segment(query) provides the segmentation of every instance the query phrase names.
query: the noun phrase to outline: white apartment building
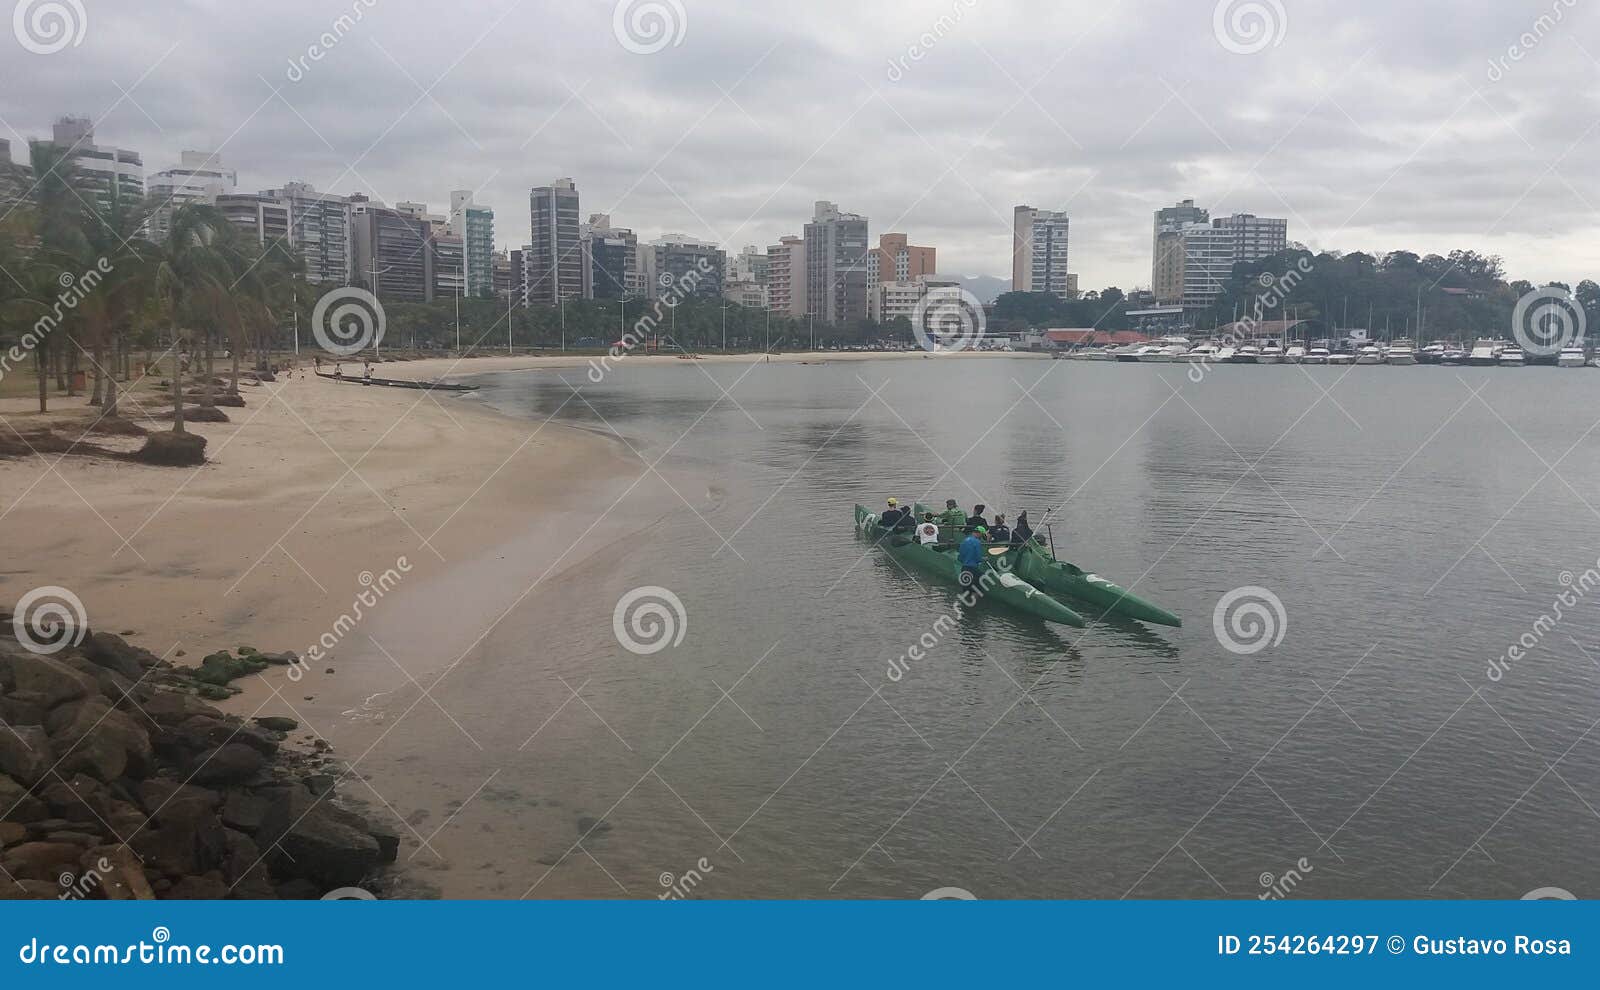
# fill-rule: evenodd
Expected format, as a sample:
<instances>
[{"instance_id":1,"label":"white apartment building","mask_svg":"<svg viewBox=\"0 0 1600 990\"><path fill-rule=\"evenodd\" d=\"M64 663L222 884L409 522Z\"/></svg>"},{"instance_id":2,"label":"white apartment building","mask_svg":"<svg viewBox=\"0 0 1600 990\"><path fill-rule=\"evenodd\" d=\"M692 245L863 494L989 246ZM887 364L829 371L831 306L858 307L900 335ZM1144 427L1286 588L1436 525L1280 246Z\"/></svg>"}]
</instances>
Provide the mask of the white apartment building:
<instances>
[{"instance_id":1,"label":"white apartment building","mask_svg":"<svg viewBox=\"0 0 1600 990\"><path fill-rule=\"evenodd\" d=\"M878 283L870 300L872 320L880 324L887 323L901 317L911 320L917 307L930 291L942 288L960 287L960 281L934 274L925 274L912 279L887 281Z\"/></svg>"},{"instance_id":2,"label":"white apartment building","mask_svg":"<svg viewBox=\"0 0 1600 990\"><path fill-rule=\"evenodd\" d=\"M1022 205L1014 208L1012 291L1037 292L1050 292L1064 299L1072 299L1076 292L1076 277L1069 272L1069 246L1070 220L1066 212L1048 211Z\"/></svg>"},{"instance_id":3,"label":"white apartment building","mask_svg":"<svg viewBox=\"0 0 1600 990\"><path fill-rule=\"evenodd\" d=\"M182 151L178 165L154 174L148 182L148 194L157 202L149 222L150 237L158 243L164 242L169 234L172 214L178 207L189 204L215 205L218 197L236 191L238 172L223 165L219 152Z\"/></svg>"},{"instance_id":4,"label":"white apartment building","mask_svg":"<svg viewBox=\"0 0 1600 990\"><path fill-rule=\"evenodd\" d=\"M68 156L86 186L93 190L102 205L108 205L114 197L127 201L140 199L145 195L144 168L141 156L135 152L118 148L99 146L94 143L94 123L87 118L67 116L54 122L52 139L54 144L68 150Z\"/></svg>"}]
</instances>

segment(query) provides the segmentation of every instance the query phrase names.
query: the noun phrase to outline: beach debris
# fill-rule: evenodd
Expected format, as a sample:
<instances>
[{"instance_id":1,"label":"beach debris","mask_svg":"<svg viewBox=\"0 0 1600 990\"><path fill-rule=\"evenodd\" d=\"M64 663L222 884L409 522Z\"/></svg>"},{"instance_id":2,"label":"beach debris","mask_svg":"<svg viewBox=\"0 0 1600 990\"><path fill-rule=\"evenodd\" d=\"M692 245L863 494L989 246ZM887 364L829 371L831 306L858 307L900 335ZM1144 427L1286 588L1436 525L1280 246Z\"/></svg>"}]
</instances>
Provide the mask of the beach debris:
<instances>
[{"instance_id":1,"label":"beach debris","mask_svg":"<svg viewBox=\"0 0 1600 990\"><path fill-rule=\"evenodd\" d=\"M205 463L204 450L207 440L202 436L187 432L159 431L148 434L144 447L131 456L134 460L148 464L164 466L193 466ZM186 419L190 417L186 409Z\"/></svg>"}]
</instances>

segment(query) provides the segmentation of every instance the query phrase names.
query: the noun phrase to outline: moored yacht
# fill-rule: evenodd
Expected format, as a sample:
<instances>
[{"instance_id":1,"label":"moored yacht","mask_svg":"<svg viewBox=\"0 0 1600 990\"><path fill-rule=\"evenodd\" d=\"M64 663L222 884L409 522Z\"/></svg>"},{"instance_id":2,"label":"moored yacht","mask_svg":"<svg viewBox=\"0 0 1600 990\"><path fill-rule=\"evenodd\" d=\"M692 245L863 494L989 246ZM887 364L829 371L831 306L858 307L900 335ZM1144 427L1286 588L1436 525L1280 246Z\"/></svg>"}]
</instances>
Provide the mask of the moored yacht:
<instances>
[{"instance_id":1,"label":"moored yacht","mask_svg":"<svg viewBox=\"0 0 1600 990\"><path fill-rule=\"evenodd\" d=\"M1562 348L1557 357L1557 365L1561 367L1582 367L1586 362L1585 350L1581 343L1570 343Z\"/></svg>"},{"instance_id":2,"label":"moored yacht","mask_svg":"<svg viewBox=\"0 0 1600 990\"><path fill-rule=\"evenodd\" d=\"M1515 345L1511 345L1502 349L1497 356L1497 362L1498 366L1517 367L1524 366L1525 358L1523 351Z\"/></svg>"},{"instance_id":3,"label":"moored yacht","mask_svg":"<svg viewBox=\"0 0 1600 990\"><path fill-rule=\"evenodd\" d=\"M1356 362L1356 355L1347 351L1330 352L1327 363L1331 365L1350 365Z\"/></svg>"},{"instance_id":4,"label":"moored yacht","mask_svg":"<svg viewBox=\"0 0 1600 990\"><path fill-rule=\"evenodd\" d=\"M1384 352L1376 343L1369 343L1358 348L1354 358L1354 363L1358 365L1375 365L1384 363Z\"/></svg>"},{"instance_id":5,"label":"moored yacht","mask_svg":"<svg viewBox=\"0 0 1600 990\"><path fill-rule=\"evenodd\" d=\"M1309 365L1325 365L1330 364L1331 352L1327 346L1318 345L1311 347L1307 350L1302 363Z\"/></svg>"},{"instance_id":6,"label":"moored yacht","mask_svg":"<svg viewBox=\"0 0 1600 990\"><path fill-rule=\"evenodd\" d=\"M1301 343L1292 343L1286 350L1284 356L1284 362L1294 364L1303 363L1307 356L1307 349L1305 345Z\"/></svg>"},{"instance_id":7,"label":"moored yacht","mask_svg":"<svg viewBox=\"0 0 1600 990\"><path fill-rule=\"evenodd\" d=\"M1154 349L1149 344L1131 344L1113 349L1109 354L1112 359L1122 362L1136 362L1140 360L1140 355L1146 351Z\"/></svg>"},{"instance_id":8,"label":"moored yacht","mask_svg":"<svg viewBox=\"0 0 1600 990\"><path fill-rule=\"evenodd\" d=\"M1498 363L1499 347L1496 341L1486 338L1478 338L1467 357L1467 363L1473 366L1493 366Z\"/></svg>"},{"instance_id":9,"label":"moored yacht","mask_svg":"<svg viewBox=\"0 0 1600 990\"><path fill-rule=\"evenodd\" d=\"M1404 339L1393 341L1386 354L1386 362L1391 365L1413 365L1417 363L1417 355L1410 340Z\"/></svg>"},{"instance_id":10,"label":"moored yacht","mask_svg":"<svg viewBox=\"0 0 1600 990\"><path fill-rule=\"evenodd\" d=\"M1285 352L1279 341L1269 339L1261 349L1258 359L1259 364L1280 364L1284 362Z\"/></svg>"},{"instance_id":11,"label":"moored yacht","mask_svg":"<svg viewBox=\"0 0 1600 990\"><path fill-rule=\"evenodd\" d=\"M1435 364L1442 363L1442 359L1447 347L1444 341L1436 340L1431 342L1419 350L1416 355L1418 363L1429 364Z\"/></svg>"},{"instance_id":12,"label":"moored yacht","mask_svg":"<svg viewBox=\"0 0 1600 990\"><path fill-rule=\"evenodd\" d=\"M1261 349L1252 343L1238 347L1231 358L1232 363L1251 364L1259 363Z\"/></svg>"},{"instance_id":13,"label":"moored yacht","mask_svg":"<svg viewBox=\"0 0 1600 990\"><path fill-rule=\"evenodd\" d=\"M1211 343L1202 343L1182 355L1181 360L1193 363L1214 363L1220 360L1221 348Z\"/></svg>"},{"instance_id":14,"label":"moored yacht","mask_svg":"<svg viewBox=\"0 0 1600 990\"><path fill-rule=\"evenodd\" d=\"M1450 344L1440 353L1439 364L1450 366L1458 366L1467 363L1468 355L1467 351L1457 344Z\"/></svg>"}]
</instances>

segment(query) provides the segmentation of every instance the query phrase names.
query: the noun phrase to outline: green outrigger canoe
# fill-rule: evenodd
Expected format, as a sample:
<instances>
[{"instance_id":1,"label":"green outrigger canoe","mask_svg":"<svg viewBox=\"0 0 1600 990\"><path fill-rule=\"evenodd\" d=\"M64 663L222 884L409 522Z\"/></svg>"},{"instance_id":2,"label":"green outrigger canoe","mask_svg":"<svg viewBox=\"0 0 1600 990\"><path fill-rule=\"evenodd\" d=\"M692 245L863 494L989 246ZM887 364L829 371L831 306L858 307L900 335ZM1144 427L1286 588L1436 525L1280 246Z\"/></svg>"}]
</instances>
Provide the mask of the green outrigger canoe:
<instances>
[{"instance_id":1,"label":"green outrigger canoe","mask_svg":"<svg viewBox=\"0 0 1600 990\"><path fill-rule=\"evenodd\" d=\"M1118 615L1151 623L1177 627L1182 625L1181 617L1094 573L1085 571L1069 562L1058 560L1036 538L1028 544L1013 549L1009 555L1013 573L1042 589L1094 606L1101 615ZM913 509L918 520L931 509L919 502Z\"/></svg>"},{"instance_id":2,"label":"green outrigger canoe","mask_svg":"<svg viewBox=\"0 0 1600 990\"><path fill-rule=\"evenodd\" d=\"M904 564L960 586L961 568L954 549L923 545L908 537L889 536L878 526L878 515L857 504L855 508L855 520L858 533L877 538L885 551ZM1081 615L1006 568L989 565L994 577L982 595L987 600L995 600L1018 611L1051 621L1082 628L1088 623Z\"/></svg>"}]
</instances>

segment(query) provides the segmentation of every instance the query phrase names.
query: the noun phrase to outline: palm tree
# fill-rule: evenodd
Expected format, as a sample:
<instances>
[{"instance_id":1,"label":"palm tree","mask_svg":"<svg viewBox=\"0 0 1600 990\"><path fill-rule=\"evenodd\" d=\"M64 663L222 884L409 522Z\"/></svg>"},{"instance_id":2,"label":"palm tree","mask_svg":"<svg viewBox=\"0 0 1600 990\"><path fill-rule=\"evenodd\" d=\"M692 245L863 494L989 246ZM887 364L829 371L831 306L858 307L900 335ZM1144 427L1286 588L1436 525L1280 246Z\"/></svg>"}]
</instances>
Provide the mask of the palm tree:
<instances>
[{"instance_id":1,"label":"palm tree","mask_svg":"<svg viewBox=\"0 0 1600 990\"><path fill-rule=\"evenodd\" d=\"M175 354L172 381L174 405L174 432L184 432L182 345L192 341L192 328L197 322L207 323L216 316L218 302L226 298L230 278L226 260L212 247L219 231L228 230L228 221L212 207L186 203L172 212L168 238L154 260L154 288L171 331ZM209 405L209 379L202 393L202 405Z\"/></svg>"},{"instance_id":2,"label":"palm tree","mask_svg":"<svg viewBox=\"0 0 1600 990\"><path fill-rule=\"evenodd\" d=\"M99 283L90 290L79 305L88 332L95 382L91 405L101 405L103 419L118 416L115 377L106 370L107 348L115 352L120 336L127 331L150 288L150 278L156 251L144 238L144 229L151 211L149 202L117 197L106 203L92 199L84 210L83 247L79 271L102 273Z\"/></svg>"}]
</instances>

